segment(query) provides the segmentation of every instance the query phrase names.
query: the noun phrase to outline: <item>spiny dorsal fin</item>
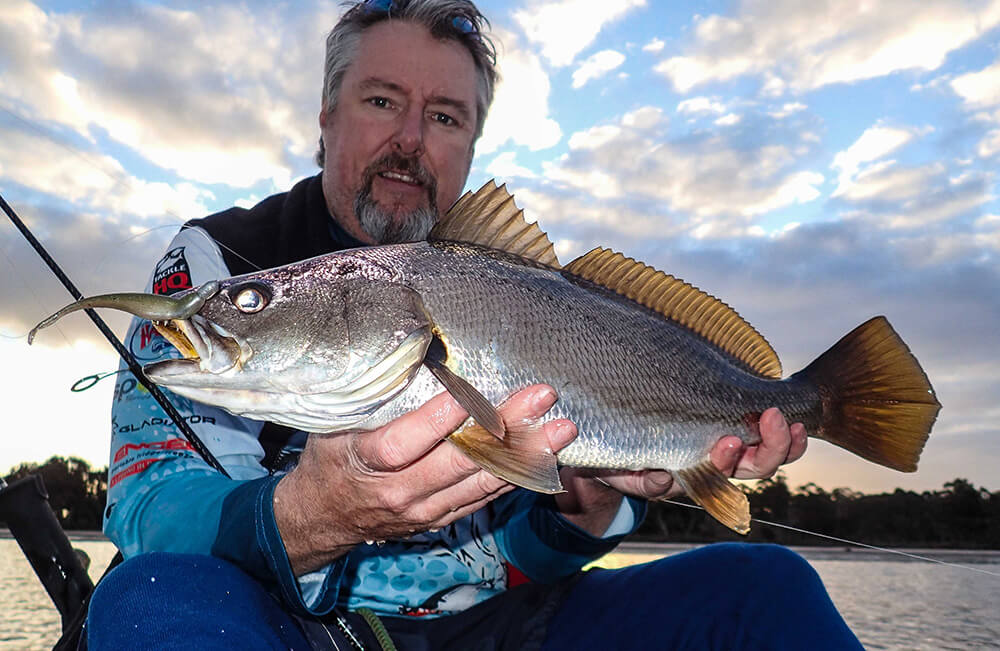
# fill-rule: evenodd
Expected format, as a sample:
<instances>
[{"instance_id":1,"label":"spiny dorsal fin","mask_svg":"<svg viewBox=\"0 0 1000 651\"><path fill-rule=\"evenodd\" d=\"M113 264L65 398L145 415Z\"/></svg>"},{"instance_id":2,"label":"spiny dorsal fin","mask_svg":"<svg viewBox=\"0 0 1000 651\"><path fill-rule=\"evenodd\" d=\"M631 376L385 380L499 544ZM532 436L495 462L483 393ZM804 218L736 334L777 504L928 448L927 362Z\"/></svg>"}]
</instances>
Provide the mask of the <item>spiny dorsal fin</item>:
<instances>
[{"instance_id":1,"label":"spiny dorsal fin","mask_svg":"<svg viewBox=\"0 0 1000 651\"><path fill-rule=\"evenodd\" d=\"M453 241L475 244L507 252L557 269L561 266L555 254L553 245L536 223L527 224L521 211L515 204L513 196L508 193L505 186L496 187L495 181L491 180L474 193L468 192L460 198L435 226L428 239Z\"/></svg>"},{"instance_id":2,"label":"spiny dorsal fin","mask_svg":"<svg viewBox=\"0 0 1000 651\"><path fill-rule=\"evenodd\" d=\"M596 248L566 265L565 271L612 290L649 308L686 327L744 364L752 371L766 378L779 379L782 373L779 359L767 341L733 309L718 299L681 280L621 254L602 248Z\"/></svg>"}]
</instances>

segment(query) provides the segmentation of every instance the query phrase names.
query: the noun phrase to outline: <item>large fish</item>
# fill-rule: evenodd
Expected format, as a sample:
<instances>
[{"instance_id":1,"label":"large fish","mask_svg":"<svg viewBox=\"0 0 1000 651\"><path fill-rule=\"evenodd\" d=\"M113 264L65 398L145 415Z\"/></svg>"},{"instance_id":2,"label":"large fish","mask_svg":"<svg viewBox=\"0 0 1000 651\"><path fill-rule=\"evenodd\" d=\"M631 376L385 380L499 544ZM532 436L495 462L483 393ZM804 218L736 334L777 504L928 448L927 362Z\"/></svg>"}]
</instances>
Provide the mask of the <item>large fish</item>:
<instances>
[{"instance_id":1,"label":"large fish","mask_svg":"<svg viewBox=\"0 0 1000 651\"><path fill-rule=\"evenodd\" d=\"M449 439L484 468L516 484L545 493L561 490L556 464L594 468L669 470L693 499L730 528L746 533L750 519L747 497L709 462L709 451L722 436L734 434L750 445L759 442L759 413L776 405L790 421L803 421L809 433L889 468L913 472L941 405L917 361L883 316L860 325L803 370L782 380L779 359L763 337L726 304L688 284L617 253L599 248L561 267L545 234L525 221L504 188L490 184L458 201L424 242L371 247L333 253L282 267L208 283L176 297L130 294L105 295L73 303L38 326L43 327L71 311L88 307L114 307L151 320L185 357L146 365L144 372L153 381L181 395L252 418L271 421L312 432L375 428L413 409L446 387L475 418ZM536 382L552 384L561 398L549 413L575 421L580 435L555 457L549 451L527 449L519 425L503 423L494 407L517 390Z\"/></svg>"}]
</instances>

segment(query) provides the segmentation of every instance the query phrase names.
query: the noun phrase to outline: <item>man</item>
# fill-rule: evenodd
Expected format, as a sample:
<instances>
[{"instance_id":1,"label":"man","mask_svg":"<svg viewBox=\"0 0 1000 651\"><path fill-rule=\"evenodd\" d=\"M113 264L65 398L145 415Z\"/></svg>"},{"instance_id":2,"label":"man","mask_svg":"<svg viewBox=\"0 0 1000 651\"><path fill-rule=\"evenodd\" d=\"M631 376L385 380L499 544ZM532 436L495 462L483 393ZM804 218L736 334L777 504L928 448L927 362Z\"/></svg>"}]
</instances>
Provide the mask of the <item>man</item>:
<instances>
[{"instance_id":1,"label":"man","mask_svg":"<svg viewBox=\"0 0 1000 651\"><path fill-rule=\"evenodd\" d=\"M642 642L663 645L843 648L856 643L807 564L780 548L717 546L634 570L578 574L581 566L611 550L644 516L646 499L678 494L668 473L561 470L565 493L551 497L527 493L487 473L441 440L464 421L468 414L446 393L377 431L308 437L179 399L178 406L233 477L225 478L196 457L132 380L121 380L116 393L111 474L105 530L128 558L95 592L88 628L91 647L347 648L356 643L374 645L384 626L402 648L509 649L630 648ZM165 294L218 277L283 264L341 248L424 238L438 215L458 198L466 180L496 79L480 12L467 0L385 0L360 3L348 11L328 37L319 158L324 171L248 211L235 209L196 221L178 235L153 274L152 290ZM762 444L745 449L734 436L721 440L711 458L722 471L737 477L763 477L805 452L803 426L789 427L774 409L761 416ZM506 419L540 419L558 398L548 386L531 386L516 394L500 409ZM577 434L572 422L550 421L536 432L538 443L559 451ZM165 356L148 324L134 323L128 341L141 358ZM531 582L511 589L511 577L524 574Z\"/></svg>"}]
</instances>

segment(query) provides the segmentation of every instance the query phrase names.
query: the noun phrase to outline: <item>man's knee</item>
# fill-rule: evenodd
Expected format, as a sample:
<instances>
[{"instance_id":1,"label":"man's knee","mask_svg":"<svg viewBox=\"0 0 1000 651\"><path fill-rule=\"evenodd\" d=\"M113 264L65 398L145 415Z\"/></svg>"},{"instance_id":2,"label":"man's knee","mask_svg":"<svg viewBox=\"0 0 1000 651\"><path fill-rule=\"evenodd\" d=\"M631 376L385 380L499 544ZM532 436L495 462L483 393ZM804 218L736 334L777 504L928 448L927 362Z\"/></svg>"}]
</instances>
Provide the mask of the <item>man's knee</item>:
<instances>
[{"instance_id":1,"label":"man's knee","mask_svg":"<svg viewBox=\"0 0 1000 651\"><path fill-rule=\"evenodd\" d=\"M224 585L242 589L262 589L259 585L233 565L214 557L189 554L159 553L154 552L133 557L113 569L98 585L92 597L94 608L105 605L113 606L114 611L119 612L123 609L158 609L162 599L168 599L173 603L190 599L198 600L205 594L204 585Z\"/></svg>"},{"instance_id":2,"label":"man's knee","mask_svg":"<svg viewBox=\"0 0 1000 651\"><path fill-rule=\"evenodd\" d=\"M141 648L162 643L165 648L230 648L237 641L245 649L307 648L296 625L260 583L230 563L210 556L166 553L150 553L135 557L118 566L101 581L93 594L87 625L91 648Z\"/></svg>"}]
</instances>

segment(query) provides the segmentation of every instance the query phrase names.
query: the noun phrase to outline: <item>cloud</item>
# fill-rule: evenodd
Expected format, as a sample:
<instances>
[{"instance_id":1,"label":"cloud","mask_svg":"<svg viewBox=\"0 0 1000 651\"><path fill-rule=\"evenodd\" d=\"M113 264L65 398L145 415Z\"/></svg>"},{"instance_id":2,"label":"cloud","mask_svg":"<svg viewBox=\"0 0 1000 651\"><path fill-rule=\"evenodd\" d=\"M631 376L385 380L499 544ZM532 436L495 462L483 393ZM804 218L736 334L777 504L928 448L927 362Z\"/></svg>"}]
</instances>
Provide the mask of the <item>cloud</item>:
<instances>
[{"instance_id":1,"label":"cloud","mask_svg":"<svg viewBox=\"0 0 1000 651\"><path fill-rule=\"evenodd\" d=\"M657 38L653 38L653 39L644 45L643 44L642 50L646 52L655 53L662 51L665 46L665 42L662 40Z\"/></svg>"},{"instance_id":2,"label":"cloud","mask_svg":"<svg viewBox=\"0 0 1000 651\"><path fill-rule=\"evenodd\" d=\"M791 102L783 104L779 109L771 111L768 113L771 117L778 118L783 118L808 108L807 105L800 102Z\"/></svg>"},{"instance_id":3,"label":"cloud","mask_svg":"<svg viewBox=\"0 0 1000 651\"><path fill-rule=\"evenodd\" d=\"M170 216L189 218L208 213L207 202L214 197L209 191L186 182L171 185L163 182L151 182L129 175L119 161L107 155L81 150L70 144L7 127L0 123L0 159L3 163L2 175L14 182L75 204L80 208L120 217L126 215L139 218Z\"/></svg>"},{"instance_id":4,"label":"cloud","mask_svg":"<svg viewBox=\"0 0 1000 651\"><path fill-rule=\"evenodd\" d=\"M977 153L980 157L985 158L993 157L1000 152L1000 129L995 129L986 133L984 137L977 147Z\"/></svg>"},{"instance_id":5,"label":"cloud","mask_svg":"<svg viewBox=\"0 0 1000 651\"><path fill-rule=\"evenodd\" d=\"M535 173L515 162L515 152L503 152L491 161L486 170L487 173L497 178L521 177L526 178L532 178L536 177Z\"/></svg>"},{"instance_id":6,"label":"cloud","mask_svg":"<svg viewBox=\"0 0 1000 651\"><path fill-rule=\"evenodd\" d=\"M747 231L755 216L786 206L816 200L824 177L819 172L799 168L797 151L809 152L812 146L795 126L784 130L783 124L763 115L754 115L739 127L753 134L765 128L774 128L786 142L782 144L761 142L738 131L713 132L699 131L670 138L665 133L665 121L658 110L645 106L615 122L595 126L571 134L568 154L545 166L546 178L602 199L637 203L662 216L659 223L646 235L657 236L656 228L684 228L700 237L718 237ZM712 104L700 102L691 109Z\"/></svg>"},{"instance_id":7,"label":"cloud","mask_svg":"<svg viewBox=\"0 0 1000 651\"><path fill-rule=\"evenodd\" d=\"M733 113L729 113L717 119L714 122L715 125L722 126L732 126L737 124L741 121L741 117L737 114Z\"/></svg>"},{"instance_id":8,"label":"cloud","mask_svg":"<svg viewBox=\"0 0 1000 651\"><path fill-rule=\"evenodd\" d=\"M694 97L682 101L678 104L676 109L678 113L685 114L699 114L710 113L721 114L726 111L725 106L716 100L706 97Z\"/></svg>"},{"instance_id":9,"label":"cloud","mask_svg":"<svg viewBox=\"0 0 1000 651\"><path fill-rule=\"evenodd\" d=\"M904 129L880 126L875 126L868 129L847 149L836 154L833 160L832 167L839 170L839 186L833 196L850 193L850 186L862 165L879 159L891 153L911 141L914 136L911 131Z\"/></svg>"},{"instance_id":10,"label":"cloud","mask_svg":"<svg viewBox=\"0 0 1000 651\"><path fill-rule=\"evenodd\" d=\"M625 56L619 52L612 50L603 50L592 55L582 62L572 76L572 88L580 88L590 80L598 78L622 65L625 60Z\"/></svg>"},{"instance_id":11,"label":"cloud","mask_svg":"<svg viewBox=\"0 0 1000 651\"><path fill-rule=\"evenodd\" d=\"M693 35L687 53L665 59L654 69L669 79L678 91L684 93L701 84L751 75L762 77L769 93L780 93L788 86L800 89L812 89L835 83L844 83L884 76L900 70L934 70L941 66L949 53L973 41L1000 23L1000 0L993 0L983 7L942 0L913 3L908 0L887 0L878 4L878 11L866 4L829 2L803 3L793 0L766 1L743 0L733 17L712 15L694 18Z\"/></svg>"},{"instance_id":12,"label":"cloud","mask_svg":"<svg viewBox=\"0 0 1000 651\"><path fill-rule=\"evenodd\" d=\"M31 3L15 0L0 23L0 39L9 63L0 82L0 101L17 114L69 128L92 142L106 135L154 164L190 181L247 187L263 179L284 187L313 148L316 140L323 34L334 14L303 11L294 18L278 20L277 9L252 11L246 6L205 6L196 13L143 3L123 2L74 13L45 13Z\"/></svg>"},{"instance_id":13,"label":"cloud","mask_svg":"<svg viewBox=\"0 0 1000 651\"><path fill-rule=\"evenodd\" d=\"M562 132L558 123L552 118L549 103L551 83L538 57L529 51L519 47L517 37L510 33L497 30L498 41L503 45L498 54L498 66L501 76L492 107L486 121L483 134L476 146L477 154L484 155L495 151L506 143L525 146L532 150L539 150L554 146L561 138Z\"/></svg>"},{"instance_id":14,"label":"cloud","mask_svg":"<svg viewBox=\"0 0 1000 651\"><path fill-rule=\"evenodd\" d=\"M620 18L632 9L646 6L646 0L561 0L553 2L534 0L525 7L514 12L514 18L530 41L540 45L542 54L553 66L560 67L570 65L578 54L590 45L605 25Z\"/></svg>"},{"instance_id":15,"label":"cloud","mask_svg":"<svg viewBox=\"0 0 1000 651\"><path fill-rule=\"evenodd\" d=\"M990 125L1000 125L1000 110L994 110L991 114L990 109L1000 108L1000 59L991 65L981 70L956 77L950 81L951 89L962 99L965 110L976 112L972 116L972 122ZM976 152L980 158L991 158L1000 153L1000 129L994 128L984 133L976 148Z\"/></svg>"},{"instance_id":16,"label":"cloud","mask_svg":"<svg viewBox=\"0 0 1000 651\"><path fill-rule=\"evenodd\" d=\"M980 109L1000 105L1000 60L986 68L977 72L964 74L953 79L950 83L951 87L963 100L967 109Z\"/></svg>"},{"instance_id":17,"label":"cloud","mask_svg":"<svg viewBox=\"0 0 1000 651\"><path fill-rule=\"evenodd\" d=\"M867 129L851 146L835 155L831 167L838 171L838 186L830 197L849 206L854 216L888 228L914 228L972 213L991 199L990 190L994 176L992 172L970 169L957 176L950 176L946 165L939 161L921 164L903 163L887 156L900 153L903 147L929 131L876 125Z\"/></svg>"}]
</instances>

